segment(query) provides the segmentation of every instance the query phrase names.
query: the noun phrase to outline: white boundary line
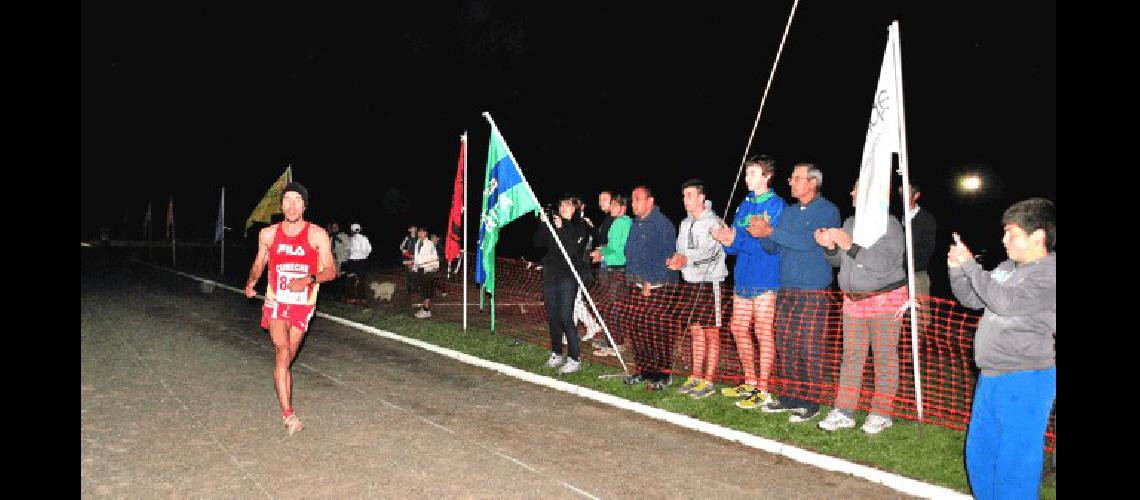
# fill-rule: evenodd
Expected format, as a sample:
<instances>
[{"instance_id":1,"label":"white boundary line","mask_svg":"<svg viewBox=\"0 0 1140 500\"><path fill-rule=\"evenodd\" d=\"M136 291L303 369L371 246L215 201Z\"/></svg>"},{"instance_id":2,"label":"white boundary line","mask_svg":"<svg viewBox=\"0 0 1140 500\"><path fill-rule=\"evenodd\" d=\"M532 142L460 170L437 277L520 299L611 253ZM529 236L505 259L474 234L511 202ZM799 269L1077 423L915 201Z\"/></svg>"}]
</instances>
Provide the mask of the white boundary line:
<instances>
[{"instance_id":1,"label":"white boundary line","mask_svg":"<svg viewBox=\"0 0 1140 500\"><path fill-rule=\"evenodd\" d=\"M946 488L800 448L668 411L608 394L470 355L322 312L316 312L317 316L385 338L405 343L468 364L485 368L531 383L589 399L656 419L732 441L826 470L849 474L908 494L926 498L971 499L971 496ZM235 292L245 294L242 290L197 276L136 260L137 262Z\"/></svg>"}]
</instances>

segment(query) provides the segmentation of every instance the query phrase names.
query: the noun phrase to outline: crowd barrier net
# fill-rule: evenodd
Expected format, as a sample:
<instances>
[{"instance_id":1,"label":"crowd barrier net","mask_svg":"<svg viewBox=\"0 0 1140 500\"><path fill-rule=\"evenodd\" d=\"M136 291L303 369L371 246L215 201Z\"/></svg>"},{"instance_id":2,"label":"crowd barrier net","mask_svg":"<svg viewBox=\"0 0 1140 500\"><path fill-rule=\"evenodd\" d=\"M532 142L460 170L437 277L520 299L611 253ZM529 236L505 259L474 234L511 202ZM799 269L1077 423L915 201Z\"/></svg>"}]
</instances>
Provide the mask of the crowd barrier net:
<instances>
[{"instance_id":1,"label":"crowd barrier net","mask_svg":"<svg viewBox=\"0 0 1140 500\"><path fill-rule=\"evenodd\" d=\"M903 419L918 420L911 324L906 288L878 295L848 295L838 290L805 291L782 290L767 299L736 300L732 283L721 283L718 301L710 283L679 283L652 288L647 296L641 287L627 282L624 272L595 269L586 287L631 371L663 372L682 379L694 373L694 350L705 353L698 377L712 376L717 384L734 385L746 381L746 375L777 396L790 396L827 405L880 413ZM974 334L982 314L949 299L921 295L917 297L918 328L917 343L924 421L960 431L967 428L978 371L973 358ZM548 314L544 305L542 265L524 260L496 258L496 323L511 326L511 334L549 348ZM597 363L619 366L596 317L581 295L574 311L583 357ZM1046 452L1055 450L1055 405L1046 432ZM458 292L462 275L440 273L440 281ZM469 265L468 282L472 288L469 309L477 307L479 294Z\"/></svg>"}]
</instances>

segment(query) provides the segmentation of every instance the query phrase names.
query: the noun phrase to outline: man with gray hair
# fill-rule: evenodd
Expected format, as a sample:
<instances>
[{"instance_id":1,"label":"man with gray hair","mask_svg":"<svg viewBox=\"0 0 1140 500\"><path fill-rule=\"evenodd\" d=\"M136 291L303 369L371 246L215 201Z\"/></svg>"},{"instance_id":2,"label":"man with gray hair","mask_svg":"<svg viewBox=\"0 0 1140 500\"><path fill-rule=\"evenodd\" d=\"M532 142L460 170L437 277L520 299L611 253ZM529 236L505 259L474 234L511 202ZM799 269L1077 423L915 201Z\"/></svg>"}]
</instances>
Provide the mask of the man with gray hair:
<instances>
[{"instance_id":1,"label":"man with gray hair","mask_svg":"<svg viewBox=\"0 0 1140 500\"><path fill-rule=\"evenodd\" d=\"M784 388L779 397L770 399L760 410L766 413L790 412L789 423L803 422L819 414L818 391L824 381L822 347L825 327L830 306L827 290L833 282L831 265L825 260L823 248L815 240L816 229L839 227L841 221L838 209L834 204L820 195L823 179L822 171L811 163L800 163L795 165L789 181L792 195L799 203L787 205L777 228L762 218L753 218L747 230L752 235L763 240L768 239L780 247L780 288L777 294L775 327L777 350L780 359L779 372ZM814 391L816 400L807 399Z\"/></svg>"}]
</instances>

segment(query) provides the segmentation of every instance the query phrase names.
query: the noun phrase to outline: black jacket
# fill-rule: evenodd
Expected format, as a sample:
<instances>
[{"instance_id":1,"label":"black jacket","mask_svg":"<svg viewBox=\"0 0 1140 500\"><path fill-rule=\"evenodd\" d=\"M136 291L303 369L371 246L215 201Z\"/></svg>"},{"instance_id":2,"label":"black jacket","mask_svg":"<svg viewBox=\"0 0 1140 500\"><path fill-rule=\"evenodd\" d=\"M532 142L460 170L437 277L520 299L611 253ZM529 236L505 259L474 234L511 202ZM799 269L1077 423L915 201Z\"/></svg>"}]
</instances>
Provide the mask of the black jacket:
<instances>
[{"instance_id":1,"label":"black jacket","mask_svg":"<svg viewBox=\"0 0 1140 500\"><path fill-rule=\"evenodd\" d=\"M561 242L585 283L589 278L590 267L583 257L590 234L589 230L580 220L564 221L560 230L551 223ZM551 237L550 232L545 223L540 223L539 228L534 237L534 245L538 247L545 247L548 251L542 259L544 281L565 277L572 278L573 276L560 250Z\"/></svg>"}]
</instances>

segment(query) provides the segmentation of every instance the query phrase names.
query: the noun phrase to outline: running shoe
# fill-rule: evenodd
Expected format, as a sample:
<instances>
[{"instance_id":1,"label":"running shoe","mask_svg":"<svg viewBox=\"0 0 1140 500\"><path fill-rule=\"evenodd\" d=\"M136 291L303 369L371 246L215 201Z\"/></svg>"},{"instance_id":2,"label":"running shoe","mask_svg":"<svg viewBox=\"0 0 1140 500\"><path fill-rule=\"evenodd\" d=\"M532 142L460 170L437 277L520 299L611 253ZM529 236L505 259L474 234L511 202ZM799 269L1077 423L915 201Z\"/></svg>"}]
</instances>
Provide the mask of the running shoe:
<instances>
[{"instance_id":1,"label":"running shoe","mask_svg":"<svg viewBox=\"0 0 1140 500\"><path fill-rule=\"evenodd\" d=\"M695 387L688 392L689 396L694 399L701 399L710 396L715 393L715 385L709 381L701 380Z\"/></svg>"},{"instance_id":2,"label":"running shoe","mask_svg":"<svg viewBox=\"0 0 1140 500\"><path fill-rule=\"evenodd\" d=\"M735 387L723 388L721 392L723 396L735 398L751 396L750 395L757 389L753 386L747 383L743 383Z\"/></svg>"},{"instance_id":3,"label":"running shoe","mask_svg":"<svg viewBox=\"0 0 1140 500\"><path fill-rule=\"evenodd\" d=\"M296 414L292 414L287 417L283 417L283 423L289 434L291 436L295 433L303 429L303 424Z\"/></svg>"},{"instance_id":4,"label":"running shoe","mask_svg":"<svg viewBox=\"0 0 1140 500\"><path fill-rule=\"evenodd\" d=\"M678 388L678 393L686 394L695 387L702 381L690 375L685 382Z\"/></svg>"},{"instance_id":5,"label":"running shoe","mask_svg":"<svg viewBox=\"0 0 1140 500\"><path fill-rule=\"evenodd\" d=\"M748 397L734 404L738 407L747 410L752 410L757 408L766 403L770 399L770 395L768 392L760 390L754 390Z\"/></svg>"}]
</instances>

